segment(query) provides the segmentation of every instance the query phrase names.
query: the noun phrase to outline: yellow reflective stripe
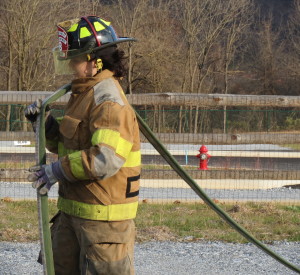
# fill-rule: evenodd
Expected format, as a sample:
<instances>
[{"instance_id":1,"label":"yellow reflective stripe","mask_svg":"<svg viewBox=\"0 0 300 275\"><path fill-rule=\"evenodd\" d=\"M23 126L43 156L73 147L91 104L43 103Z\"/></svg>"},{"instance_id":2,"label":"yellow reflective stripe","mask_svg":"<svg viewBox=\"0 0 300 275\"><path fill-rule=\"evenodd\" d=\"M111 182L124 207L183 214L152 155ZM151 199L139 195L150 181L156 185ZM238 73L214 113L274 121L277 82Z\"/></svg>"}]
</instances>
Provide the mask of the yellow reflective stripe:
<instances>
[{"instance_id":1,"label":"yellow reflective stripe","mask_svg":"<svg viewBox=\"0 0 300 275\"><path fill-rule=\"evenodd\" d=\"M91 36L91 34L89 30L88 31L87 27L82 27L80 30L80 38L83 38Z\"/></svg>"},{"instance_id":2,"label":"yellow reflective stripe","mask_svg":"<svg viewBox=\"0 0 300 275\"><path fill-rule=\"evenodd\" d=\"M94 26L96 31L101 31L105 29L105 25L104 27L101 23L97 22L94 22Z\"/></svg>"},{"instance_id":3,"label":"yellow reflective stripe","mask_svg":"<svg viewBox=\"0 0 300 275\"><path fill-rule=\"evenodd\" d=\"M96 220L113 221L123 220L134 219L136 216L138 205L138 201L131 203L122 204L104 205L96 205L79 202L59 197L57 205L58 209L67 214L78 217L86 219Z\"/></svg>"},{"instance_id":4,"label":"yellow reflective stripe","mask_svg":"<svg viewBox=\"0 0 300 275\"><path fill-rule=\"evenodd\" d=\"M133 144L124 139L120 137L119 142L116 149L116 153L121 156L125 158L127 160L129 154L133 145Z\"/></svg>"},{"instance_id":5,"label":"yellow reflective stripe","mask_svg":"<svg viewBox=\"0 0 300 275\"><path fill-rule=\"evenodd\" d=\"M73 24L68 31L68 32L72 32L77 30L78 24L78 23L74 24Z\"/></svg>"},{"instance_id":6,"label":"yellow reflective stripe","mask_svg":"<svg viewBox=\"0 0 300 275\"><path fill-rule=\"evenodd\" d=\"M74 177L81 180L88 179L88 178L85 173L82 162L81 151L77 151L68 155L69 158L71 171Z\"/></svg>"},{"instance_id":7,"label":"yellow reflective stripe","mask_svg":"<svg viewBox=\"0 0 300 275\"><path fill-rule=\"evenodd\" d=\"M107 144L113 147L114 148L116 148L116 144L118 144L118 141L120 137L120 133L112 130L106 129L97 129L92 136L92 145L94 146L98 144L103 143Z\"/></svg>"},{"instance_id":8,"label":"yellow reflective stripe","mask_svg":"<svg viewBox=\"0 0 300 275\"><path fill-rule=\"evenodd\" d=\"M61 117L57 117L56 119L59 124L60 124L62 120L64 117L63 116Z\"/></svg>"},{"instance_id":9,"label":"yellow reflective stripe","mask_svg":"<svg viewBox=\"0 0 300 275\"><path fill-rule=\"evenodd\" d=\"M112 23L110 22L106 21L103 19L101 19L102 22L108 26Z\"/></svg>"},{"instance_id":10,"label":"yellow reflective stripe","mask_svg":"<svg viewBox=\"0 0 300 275\"><path fill-rule=\"evenodd\" d=\"M127 159L133 145L132 143L128 141L121 137L119 132L108 129L99 129L93 134L92 139L92 145L102 144L102 143L110 146L115 149L116 153L126 159Z\"/></svg>"},{"instance_id":11,"label":"yellow reflective stripe","mask_svg":"<svg viewBox=\"0 0 300 275\"><path fill-rule=\"evenodd\" d=\"M128 157L126 161L122 167L136 167L141 165L141 153L140 151L136 151L134 152L130 152Z\"/></svg>"},{"instance_id":12,"label":"yellow reflective stripe","mask_svg":"<svg viewBox=\"0 0 300 275\"><path fill-rule=\"evenodd\" d=\"M65 148L63 143L62 142L58 142L58 156L61 157L62 157L77 151L78 150L69 149Z\"/></svg>"}]
</instances>

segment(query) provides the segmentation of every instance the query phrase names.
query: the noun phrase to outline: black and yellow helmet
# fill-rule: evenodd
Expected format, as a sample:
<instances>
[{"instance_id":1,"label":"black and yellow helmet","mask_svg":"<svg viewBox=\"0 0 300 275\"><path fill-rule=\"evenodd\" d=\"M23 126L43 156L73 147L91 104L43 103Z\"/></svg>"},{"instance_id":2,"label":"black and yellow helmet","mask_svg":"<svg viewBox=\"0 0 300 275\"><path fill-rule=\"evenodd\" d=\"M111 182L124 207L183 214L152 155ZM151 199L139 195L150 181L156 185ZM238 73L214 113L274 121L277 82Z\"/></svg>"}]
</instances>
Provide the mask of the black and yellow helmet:
<instances>
[{"instance_id":1,"label":"black and yellow helmet","mask_svg":"<svg viewBox=\"0 0 300 275\"><path fill-rule=\"evenodd\" d=\"M133 38L125 37L118 37L110 22L107 21L96 16L86 16L62 22L57 25L59 41L59 46L53 49L55 65L60 65L60 70L66 70L66 66L61 66L60 61L69 60L76 57L84 55L91 56L98 51L107 47L115 45L124 42L137 41ZM64 72L55 71L60 74Z\"/></svg>"}]
</instances>

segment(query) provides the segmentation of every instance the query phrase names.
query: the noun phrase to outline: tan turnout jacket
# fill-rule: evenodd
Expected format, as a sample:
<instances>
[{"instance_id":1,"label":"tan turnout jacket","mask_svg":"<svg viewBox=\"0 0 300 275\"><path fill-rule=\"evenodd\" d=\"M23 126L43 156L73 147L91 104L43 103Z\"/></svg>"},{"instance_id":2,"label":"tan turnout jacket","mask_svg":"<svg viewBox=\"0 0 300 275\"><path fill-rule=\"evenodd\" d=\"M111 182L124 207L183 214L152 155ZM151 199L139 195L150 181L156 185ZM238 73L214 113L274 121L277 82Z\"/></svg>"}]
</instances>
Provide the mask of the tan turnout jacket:
<instances>
[{"instance_id":1,"label":"tan turnout jacket","mask_svg":"<svg viewBox=\"0 0 300 275\"><path fill-rule=\"evenodd\" d=\"M51 152L58 153L63 171L67 180L59 183L59 195L58 208L68 214L94 220L124 220L134 218L136 213L139 189L140 166L141 162L140 148L139 129L134 111L127 100L118 81L113 77L113 73L107 69L94 77L78 79L72 82L72 93L65 110L65 116L61 119L56 119L56 126L54 125L49 133L46 133L47 141L47 147Z\"/></svg>"}]
</instances>

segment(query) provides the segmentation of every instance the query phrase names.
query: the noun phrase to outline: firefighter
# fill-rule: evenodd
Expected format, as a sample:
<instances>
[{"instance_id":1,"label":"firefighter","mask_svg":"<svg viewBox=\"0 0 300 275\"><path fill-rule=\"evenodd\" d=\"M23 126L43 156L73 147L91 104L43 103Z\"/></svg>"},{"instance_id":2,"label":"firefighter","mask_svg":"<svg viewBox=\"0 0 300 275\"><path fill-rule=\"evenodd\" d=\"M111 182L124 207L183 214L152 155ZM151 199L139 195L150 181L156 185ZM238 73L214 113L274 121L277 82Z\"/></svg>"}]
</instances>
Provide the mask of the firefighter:
<instances>
[{"instance_id":1,"label":"firefighter","mask_svg":"<svg viewBox=\"0 0 300 275\"><path fill-rule=\"evenodd\" d=\"M56 73L70 73L74 75L71 88L72 93L65 109L65 113L62 119L48 115L46 122L46 147L52 152L58 154L58 161L43 166L29 176L35 188L40 188L40 194L46 194L55 183L59 183L58 212L52 219L51 232L55 270L55 274L134 274L133 261L133 253L135 233L134 219L137 213L141 157L140 150L139 129L134 111L128 102L118 81L125 75L124 52L117 47L117 43L134 41L134 39L118 37L110 23L96 16L89 16L63 22L58 24L59 46L53 50ZM25 116L34 123L42 102L38 101L26 108Z\"/></svg>"}]
</instances>

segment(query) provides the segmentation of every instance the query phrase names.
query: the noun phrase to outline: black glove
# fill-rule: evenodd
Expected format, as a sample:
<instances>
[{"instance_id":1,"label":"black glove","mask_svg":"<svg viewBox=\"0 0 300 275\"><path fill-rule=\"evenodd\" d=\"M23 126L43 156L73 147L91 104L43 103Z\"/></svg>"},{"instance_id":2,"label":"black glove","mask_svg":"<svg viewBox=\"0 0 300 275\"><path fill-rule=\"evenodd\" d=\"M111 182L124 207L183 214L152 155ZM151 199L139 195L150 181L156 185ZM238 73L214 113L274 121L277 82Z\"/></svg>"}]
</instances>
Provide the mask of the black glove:
<instances>
[{"instance_id":1,"label":"black glove","mask_svg":"<svg viewBox=\"0 0 300 275\"><path fill-rule=\"evenodd\" d=\"M42 104L42 99L38 99L33 103L27 106L24 111L25 115L26 118L33 123L36 122L37 117L40 112ZM46 111L48 111L50 110L49 106L47 106L46 109Z\"/></svg>"},{"instance_id":2,"label":"black glove","mask_svg":"<svg viewBox=\"0 0 300 275\"><path fill-rule=\"evenodd\" d=\"M42 105L42 101L43 100L39 99L38 100L31 104L26 107L24 111L25 115L25 116L29 121L34 122L36 121L37 117L40 112L40 109Z\"/></svg>"}]
</instances>

